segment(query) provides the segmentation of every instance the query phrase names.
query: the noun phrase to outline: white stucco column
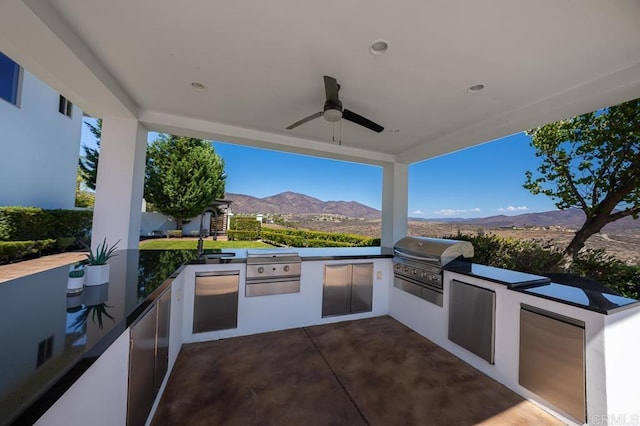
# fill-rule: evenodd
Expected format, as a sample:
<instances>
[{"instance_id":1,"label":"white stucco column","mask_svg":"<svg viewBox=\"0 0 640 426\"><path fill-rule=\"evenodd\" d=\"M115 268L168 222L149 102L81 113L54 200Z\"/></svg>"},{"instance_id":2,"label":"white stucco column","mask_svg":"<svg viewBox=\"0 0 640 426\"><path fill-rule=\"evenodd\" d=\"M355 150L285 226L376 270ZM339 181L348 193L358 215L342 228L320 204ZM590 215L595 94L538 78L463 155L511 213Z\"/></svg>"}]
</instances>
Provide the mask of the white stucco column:
<instances>
[{"instance_id":1,"label":"white stucco column","mask_svg":"<svg viewBox=\"0 0 640 426\"><path fill-rule=\"evenodd\" d=\"M94 213L93 218L92 245L94 249L106 237L108 244L113 244L119 240L118 249L132 249L138 247L140 227L147 142L147 130L135 119L112 118L104 117L103 121Z\"/></svg>"},{"instance_id":2,"label":"white stucco column","mask_svg":"<svg viewBox=\"0 0 640 426\"><path fill-rule=\"evenodd\" d=\"M389 163L383 166L382 207L382 215L381 246L386 247L393 247L394 243L403 237L407 235L408 223L408 165L400 163Z\"/></svg>"}]
</instances>

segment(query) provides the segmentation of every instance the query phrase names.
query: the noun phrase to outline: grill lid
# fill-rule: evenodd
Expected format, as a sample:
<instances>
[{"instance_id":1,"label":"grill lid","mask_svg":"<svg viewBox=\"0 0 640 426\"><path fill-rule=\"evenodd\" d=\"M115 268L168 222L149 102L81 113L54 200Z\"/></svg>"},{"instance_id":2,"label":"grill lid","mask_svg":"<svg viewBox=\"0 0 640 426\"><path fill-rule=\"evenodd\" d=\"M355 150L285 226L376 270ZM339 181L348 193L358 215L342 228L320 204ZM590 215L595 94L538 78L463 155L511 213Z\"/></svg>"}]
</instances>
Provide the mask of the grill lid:
<instances>
[{"instance_id":1,"label":"grill lid","mask_svg":"<svg viewBox=\"0 0 640 426\"><path fill-rule=\"evenodd\" d=\"M441 267L461 256L465 258L472 258L474 254L474 249L472 244L467 241L431 238L427 237L406 236L399 240L394 247L394 252L398 255L421 261L426 261L438 264Z\"/></svg>"}]
</instances>

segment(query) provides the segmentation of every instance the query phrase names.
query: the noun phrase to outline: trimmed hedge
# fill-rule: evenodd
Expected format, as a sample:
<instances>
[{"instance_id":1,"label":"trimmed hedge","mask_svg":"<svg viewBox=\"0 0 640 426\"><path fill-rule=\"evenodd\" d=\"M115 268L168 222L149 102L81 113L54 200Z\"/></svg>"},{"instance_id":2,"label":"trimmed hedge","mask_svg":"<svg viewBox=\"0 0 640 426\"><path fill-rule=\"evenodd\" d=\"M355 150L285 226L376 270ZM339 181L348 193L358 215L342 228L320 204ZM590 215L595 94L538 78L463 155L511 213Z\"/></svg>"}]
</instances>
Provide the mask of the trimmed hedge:
<instances>
[{"instance_id":1,"label":"trimmed hedge","mask_svg":"<svg viewBox=\"0 0 640 426\"><path fill-rule=\"evenodd\" d=\"M11 262L28 257L40 256L43 252L56 253L64 251L72 247L82 247L88 245L92 222L93 212L89 210L73 210L55 209L49 210L31 207L11 206L2 206L0 210L0 262Z\"/></svg>"},{"instance_id":2,"label":"trimmed hedge","mask_svg":"<svg viewBox=\"0 0 640 426\"><path fill-rule=\"evenodd\" d=\"M0 241L0 261L5 262L12 262L25 257L37 255L40 256L43 251L54 248L56 244L56 240L50 239L44 240L18 241Z\"/></svg>"},{"instance_id":3,"label":"trimmed hedge","mask_svg":"<svg viewBox=\"0 0 640 426\"><path fill-rule=\"evenodd\" d=\"M167 237L170 238L181 238L183 235L183 231L181 230L167 230L166 233Z\"/></svg>"},{"instance_id":4,"label":"trimmed hedge","mask_svg":"<svg viewBox=\"0 0 640 426\"><path fill-rule=\"evenodd\" d=\"M235 223L236 228L227 231L227 236L229 240L242 241L250 241L260 239L267 243L275 245L294 247L359 247L380 246L380 239L361 236L357 235L315 231L294 229L265 228L260 226L260 222L256 221L252 218L240 217L240 220Z\"/></svg>"},{"instance_id":5,"label":"trimmed hedge","mask_svg":"<svg viewBox=\"0 0 640 426\"><path fill-rule=\"evenodd\" d=\"M231 241L252 241L260 239L260 233L256 231L248 230L227 230L227 239Z\"/></svg>"},{"instance_id":6,"label":"trimmed hedge","mask_svg":"<svg viewBox=\"0 0 640 426\"><path fill-rule=\"evenodd\" d=\"M259 233L261 228L261 222L254 217L248 216L232 216L230 223L230 230L243 231L251 231Z\"/></svg>"},{"instance_id":7,"label":"trimmed hedge","mask_svg":"<svg viewBox=\"0 0 640 426\"><path fill-rule=\"evenodd\" d=\"M20 241L35 240L41 238L47 234L48 224L49 220L43 209L30 207L10 207L0 207L0 240L7 241Z\"/></svg>"},{"instance_id":8,"label":"trimmed hedge","mask_svg":"<svg viewBox=\"0 0 640 426\"><path fill-rule=\"evenodd\" d=\"M294 247L359 247L380 246L380 238L373 238L350 234L346 234L327 232L292 229L263 229L261 231L261 237L263 241L278 245L284 245Z\"/></svg>"},{"instance_id":9,"label":"trimmed hedge","mask_svg":"<svg viewBox=\"0 0 640 426\"><path fill-rule=\"evenodd\" d=\"M0 241L29 241L47 239L60 239L64 238L87 239L91 229L93 213L91 210L72 210L58 209L48 210L30 207L7 206L9 207L0 207Z\"/></svg>"},{"instance_id":10,"label":"trimmed hedge","mask_svg":"<svg viewBox=\"0 0 640 426\"><path fill-rule=\"evenodd\" d=\"M48 229L47 237L57 239L67 238L82 239L87 239L90 234L92 226L93 210L77 210L56 209L52 210L43 210L49 216L47 225Z\"/></svg>"}]
</instances>

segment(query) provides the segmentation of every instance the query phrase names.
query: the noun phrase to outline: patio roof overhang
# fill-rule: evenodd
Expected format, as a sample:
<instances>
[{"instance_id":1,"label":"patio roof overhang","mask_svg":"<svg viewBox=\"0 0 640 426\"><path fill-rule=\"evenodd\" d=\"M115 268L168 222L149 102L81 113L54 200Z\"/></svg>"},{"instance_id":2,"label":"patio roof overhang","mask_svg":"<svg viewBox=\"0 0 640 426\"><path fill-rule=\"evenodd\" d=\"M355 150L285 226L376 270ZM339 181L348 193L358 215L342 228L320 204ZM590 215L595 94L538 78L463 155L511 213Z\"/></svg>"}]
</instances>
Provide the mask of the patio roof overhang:
<instances>
[{"instance_id":1,"label":"patio roof overhang","mask_svg":"<svg viewBox=\"0 0 640 426\"><path fill-rule=\"evenodd\" d=\"M125 0L4 0L0 5L0 49L93 116L127 116L139 119L149 130L191 134L236 143L373 164L420 161L591 110L640 97L640 4L633 0L603 2L598 0L517 2L502 0L489 3L469 1L359 1L297 2L288 0L231 2L148 0L132 2ZM383 124L385 131L378 134L348 122L343 124L341 146L331 142L332 125L320 118L290 131L284 127L323 108L324 95L322 75L337 77L344 106ZM387 41L390 47L384 55L371 55L369 45L379 38ZM478 93L467 93L467 88L481 82L486 88ZM204 83L206 90L194 90L192 82Z\"/></svg>"},{"instance_id":2,"label":"patio roof overhang","mask_svg":"<svg viewBox=\"0 0 640 426\"><path fill-rule=\"evenodd\" d=\"M0 49L91 115L108 119L133 119L145 130L180 134L269 149L384 166L383 199L383 235L386 220L406 220L406 208L384 215L398 202L406 204L406 197L393 195L394 189L406 189L406 166L567 117L640 97L640 3L634 0L603 2L599 0L518 2L503 0L490 2L462 1L329 1L312 3L288 0L229 2L212 1L128 0L3 0L0 4ZM341 85L340 97L344 106L385 126L380 134L343 120L341 144L332 141L333 125L320 118L288 131L287 125L322 109L324 98L323 75L333 75ZM373 55L368 48L377 39L384 39L390 48L383 55ZM468 87L484 83L484 90L469 94ZM191 87L194 82L205 86L204 90Z\"/></svg>"}]
</instances>

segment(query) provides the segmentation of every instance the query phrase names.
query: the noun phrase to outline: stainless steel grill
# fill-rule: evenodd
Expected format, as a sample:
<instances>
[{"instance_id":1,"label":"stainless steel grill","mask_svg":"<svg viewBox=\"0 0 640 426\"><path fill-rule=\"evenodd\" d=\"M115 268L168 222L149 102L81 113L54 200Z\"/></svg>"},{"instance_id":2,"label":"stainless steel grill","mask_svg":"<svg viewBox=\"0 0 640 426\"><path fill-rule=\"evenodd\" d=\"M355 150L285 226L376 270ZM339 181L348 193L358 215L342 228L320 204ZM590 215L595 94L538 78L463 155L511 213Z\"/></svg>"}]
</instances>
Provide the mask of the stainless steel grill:
<instances>
[{"instance_id":1,"label":"stainless steel grill","mask_svg":"<svg viewBox=\"0 0 640 426\"><path fill-rule=\"evenodd\" d=\"M289 251L247 250L247 259L246 288L245 295L247 297L300 292L301 263L301 258L297 252Z\"/></svg>"},{"instance_id":2,"label":"stainless steel grill","mask_svg":"<svg viewBox=\"0 0 640 426\"><path fill-rule=\"evenodd\" d=\"M394 247L394 286L438 305L442 306L443 285L442 280L442 268L447 264L458 258L472 259L474 252L473 246L470 242L422 237L407 236L399 240Z\"/></svg>"}]
</instances>

